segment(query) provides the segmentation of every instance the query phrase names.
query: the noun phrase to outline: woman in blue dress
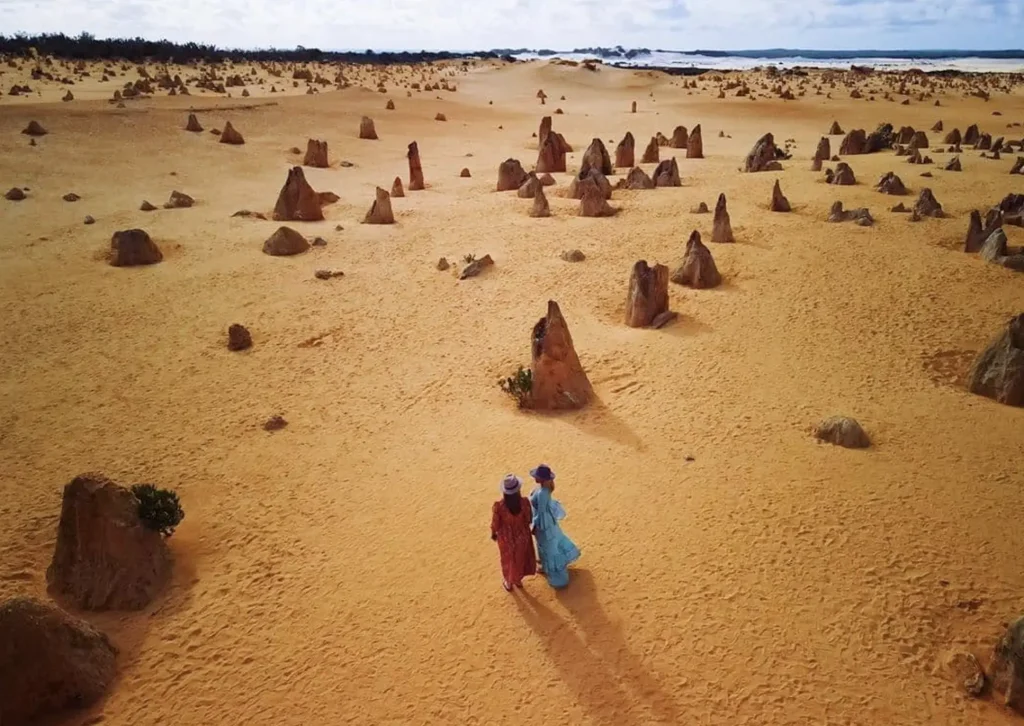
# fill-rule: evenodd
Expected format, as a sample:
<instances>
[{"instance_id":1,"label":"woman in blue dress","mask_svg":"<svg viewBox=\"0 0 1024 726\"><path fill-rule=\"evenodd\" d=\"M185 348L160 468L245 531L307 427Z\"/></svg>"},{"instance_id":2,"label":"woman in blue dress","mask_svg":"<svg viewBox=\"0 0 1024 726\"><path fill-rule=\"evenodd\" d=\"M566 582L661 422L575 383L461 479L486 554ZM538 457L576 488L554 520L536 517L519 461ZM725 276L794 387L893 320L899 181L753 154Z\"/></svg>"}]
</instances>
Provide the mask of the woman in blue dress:
<instances>
[{"instance_id":1,"label":"woman in blue dress","mask_svg":"<svg viewBox=\"0 0 1024 726\"><path fill-rule=\"evenodd\" d=\"M558 522L566 516L563 507L551 497L555 487L554 474L547 465L542 464L529 472L539 486L531 493L530 500L533 512L532 527L537 543L538 557L543 568L543 573L552 587L563 588L568 585L569 577L568 566L580 557L580 550L562 531Z\"/></svg>"}]
</instances>

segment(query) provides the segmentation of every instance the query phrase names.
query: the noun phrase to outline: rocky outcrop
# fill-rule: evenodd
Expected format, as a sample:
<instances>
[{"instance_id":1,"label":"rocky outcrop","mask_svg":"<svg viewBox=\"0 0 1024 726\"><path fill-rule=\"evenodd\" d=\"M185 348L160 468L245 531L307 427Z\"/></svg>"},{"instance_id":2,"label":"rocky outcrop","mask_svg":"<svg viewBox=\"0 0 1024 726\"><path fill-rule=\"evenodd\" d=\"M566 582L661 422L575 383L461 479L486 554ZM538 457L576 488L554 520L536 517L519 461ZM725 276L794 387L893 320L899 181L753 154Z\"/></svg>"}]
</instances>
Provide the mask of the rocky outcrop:
<instances>
[{"instance_id":1,"label":"rocky outcrop","mask_svg":"<svg viewBox=\"0 0 1024 726\"><path fill-rule=\"evenodd\" d=\"M147 233L140 229L131 229L116 232L112 235L109 262L111 266L120 267L138 266L155 264L161 262L163 258L163 254Z\"/></svg>"},{"instance_id":2,"label":"rocky outcrop","mask_svg":"<svg viewBox=\"0 0 1024 726\"><path fill-rule=\"evenodd\" d=\"M844 210L842 201L837 201L832 204L826 221L834 223L839 223L852 220L859 226L872 226L874 221L867 208L859 208L848 210Z\"/></svg>"},{"instance_id":3,"label":"rocky outcrop","mask_svg":"<svg viewBox=\"0 0 1024 726\"><path fill-rule=\"evenodd\" d=\"M497 192L516 190L527 180L527 173L518 160L510 158L499 164L498 177L496 187Z\"/></svg>"},{"instance_id":4,"label":"rocky outcrop","mask_svg":"<svg viewBox=\"0 0 1024 726\"><path fill-rule=\"evenodd\" d=\"M929 145L928 137L924 131L915 131L909 142L909 147L913 149L927 149Z\"/></svg>"},{"instance_id":5,"label":"rocky outcrop","mask_svg":"<svg viewBox=\"0 0 1024 726\"><path fill-rule=\"evenodd\" d=\"M995 646L990 666L990 678L993 690L998 694L1003 705L1008 707L1020 714L1024 714L1024 616L1011 623Z\"/></svg>"},{"instance_id":6,"label":"rocky outcrop","mask_svg":"<svg viewBox=\"0 0 1024 726\"><path fill-rule=\"evenodd\" d=\"M933 132L940 132L944 130L944 128L942 120L939 120L929 129Z\"/></svg>"},{"instance_id":7,"label":"rocky outcrop","mask_svg":"<svg viewBox=\"0 0 1024 726\"><path fill-rule=\"evenodd\" d=\"M826 137L821 137L816 148L811 167L811 171L821 171L823 162L828 161L831 157L830 140Z\"/></svg>"},{"instance_id":8,"label":"rocky outcrop","mask_svg":"<svg viewBox=\"0 0 1024 726\"><path fill-rule=\"evenodd\" d=\"M968 253L979 252L994 231L1002 227L1003 219L1000 209L992 209L987 213L984 225L980 214L976 209L971 212L968 231L965 240L964 251Z\"/></svg>"},{"instance_id":9,"label":"rocky outcrop","mask_svg":"<svg viewBox=\"0 0 1024 726\"><path fill-rule=\"evenodd\" d=\"M681 186L681 180L677 160L673 157L670 159L661 161L653 172L653 182L656 187L677 187Z\"/></svg>"},{"instance_id":10,"label":"rocky outcrop","mask_svg":"<svg viewBox=\"0 0 1024 726\"><path fill-rule=\"evenodd\" d=\"M9 201L24 201L27 197L26 193L19 187L13 187L4 194L4 198Z\"/></svg>"},{"instance_id":11,"label":"rocky outcrop","mask_svg":"<svg viewBox=\"0 0 1024 726\"><path fill-rule=\"evenodd\" d=\"M641 159L641 163L658 163L660 159L660 149L656 137L652 137L646 147Z\"/></svg>"},{"instance_id":12,"label":"rocky outcrop","mask_svg":"<svg viewBox=\"0 0 1024 726\"><path fill-rule=\"evenodd\" d=\"M185 130L198 133L204 130L198 121L197 117L194 113L190 113L188 117L187 124Z\"/></svg>"},{"instance_id":13,"label":"rocky outcrop","mask_svg":"<svg viewBox=\"0 0 1024 726\"><path fill-rule=\"evenodd\" d=\"M232 125L230 121L228 121L220 135L219 142L222 143L234 145L241 145L245 143L243 137Z\"/></svg>"},{"instance_id":14,"label":"rocky outcrop","mask_svg":"<svg viewBox=\"0 0 1024 726\"><path fill-rule=\"evenodd\" d=\"M306 238L295 230L288 227L283 226L278 228L263 244L263 253L273 256L292 256L305 252L310 246Z\"/></svg>"},{"instance_id":15,"label":"rocky outcrop","mask_svg":"<svg viewBox=\"0 0 1024 726\"><path fill-rule=\"evenodd\" d=\"M371 117L363 116L361 119L358 137L365 140L377 140L378 136L375 130L374 122Z\"/></svg>"},{"instance_id":16,"label":"rocky outcrop","mask_svg":"<svg viewBox=\"0 0 1024 726\"><path fill-rule=\"evenodd\" d=\"M631 272L626 304L625 322L627 326L635 328L650 326L659 315L668 312L669 304L668 286L669 272L667 267L660 264L650 267L644 259L635 263Z\"/></svg>"},{"instance_id":17,"label":"rocky outcrop","mask_svg":"<svg viewBox=\"0 0 1024 726\"><path fill-rule=\"evenodd\" d=\"M769 208L774 212L791 212L791 207L787 198L783 195L779 180L775 180L773 187Z\"/></svg>"},{"instance_id":18,"label":"rocky outcrop","mask_svg":"<svg viewBox=\"0 0 1024 726\"><path fill-rule=\"evenodd\" d=\"M190 208L195 205L195 201L191 196L176 190L171 192L171 194L167 202L163 204L164 209L169 209Z\"/></svg>"},{"instance_id":19,"label":"rocky outcrop","mask_svg":"<svg viewBox=\"0 0 1024 726\"><path fill-rule=\"evenodd\" d=\"M845 162L839 162L833 172L825 174L827 183L835 185L853 185L857 183L851 167Z\"/></svg>"},{"instance_id":20,"label":"rocky outcrop","mask_svg":"<svg viewBox=\"0 0 1024 726\"><path fill-rule=\"evenodd\" d=\"M690 133L687 143L687 151L686 158L696 158L700 159L704 158L703 151L701 125L697 124Z\"/></svg>"},{"instance_id":21,"label":"rocky outcrop","mask_svg":"<svg viewBox=\"0 0 1024 726\"><path fill-rule=\"evenodd\" d=\"M517 197L525 199L533 199L536 195L537 191L541 189L542 185L539 179L534 172L529 172L524 181L517 190Z\"/></svg>"},{"instance_id":22,"label":"rocky outcrop","mask_svg":"<svg viewBox=\"0 0 1024 726\"><path fill-rule=\"evenodd\" d=\"M978 143L980 139L980 134L978 126L975 124L971 124L967 129L963 136L962 143L965 145L973 145Z\"/></svg>"},{"instance_id":23,"label":"rocky outcrop","mask_svg":"<svg viewBox=\"0 0 1024 726\"><path fill-rule=\"evenodd\" d=\"M33 120L20 132L23 134L35 137L45 136L48 132L45 128L40 125L37 121Z\"/></svg>"},{"instance_id":24,"label":"rocky outcrop","mask_svg":"<svg viewBox=\"0 0 1024 726\"><path fill-rule=\"evenodd\" d=\"M387 191L377 186L375 194L375 199L370 209L365 216L363 222L367 224L393 224L395 221L392 210L390 196Z\"/></svg>"},{"instance_id":25,"label":"rocky outcrop","mask_svg":"<svg viewBox=\"0 0 1024 726\"><path fill-rule=\"evenodd\" d=\"M825 419L814 428L814 435L818 440L846 448L860 449L871 447L870 439L859 423L854 419L846 417L837 416Z\"/></svg>"},{"instance_id":26,"label":"rocky outcrop","mask_svg":"<svg viewBox=\"0 0 1024 726\"><path fill-rule=\"evenodd\" d=\"M943 141L944 144L955 146L959 146L962 142L962 138L959 129L955 128L946 134Z\"/></svg>"},{"instance_id":27,"label":"rocky outcrop","mask_svg":"<svg viewBox=\"0 0 1024 726\"><path fill-rule=\"evenodd\" d=\"M688 147L688 140L689 136L687 130L684 126L677 126L674 130L669 143L672 148L685 149Z\"/></svg>"},{"instance_id":28,"label":"rocky outcrop","mask_svg":"<svg viewBox=\"0 0 1024 726\"><path fill-rule=\"evenodd\" d=\"M697 289L703 289L717 287L721 282L721 276L713 259L711 252L702 242L699 232L694 230L687 241L685 253L681 265L672 272L670 280L674 283Z\"/></svg>"},{"instance_id":29,"label":"rocky outcrop","mask_svg":"<svg viewBox=\"0 0 1024 726\"><path fill-rule=\"evenodd\" d=\"M404 189L400 177L396 176L391 189L390 196L393 198L401 198L405 196Z\"/></svg>"},{"instance_id":30,"label":"rocky outcrop","mask_svg":"<svg viewBox=\"0 0 1024 726\"><path fill-rule=\"evenodd\" d=\"M308 139L307 146L303 162L303 166L307 166L317 168L329 168L327 141Z\"/></svg>"},{"instance_id":31,"label":"rocky outcrop","mask_svg":"<svg viewBox=\"0 0 1024 726\"><path fill-rule=\"evenodd\" d=\"M549 203L543 190L543 184L536 189L533 200L533 204L528 216L535 218L545 218L550 217L550 210Z\"/></svg>"},{"instance_id":32,"label":"rocky outcrop","mask_svg":"<svg viewBox=\"0 0 1024 726\"><path fill-rule=\"evenodd\" d=\"M605 175L609 175L613 173L613 166L608 152L604 144L600 138L593 138L591 143L585 151L581 161L581 169L592 168L597 170Z\"/></svg>"},{"instance_id":33,"label":"rocky outcrop","mask_svg":"<svg viewBox=\"0 0 1024 726\"><path fill-rule=\"evenodd\" d=\"M947 163L944 167L945 172L946 171L958 172L962 171L962 167L961 162L959 156L955 156L947 162Z\"/></svg>"},{"instance_id":34,"label":"rocky outcrop","mask_svg":"<svg viewBox=\"0 0 1024 726\"><path fill-rule=\"evenodd\" d=\"M28 597L19 597L0 603L0 684L0 717L6 725L17 726L73 708L90 706L104 695L115 678L117 650L106 636L88 623L53 606Z\"/></svg>"},{"instance_id":35,"label":"rocky outcrop","mask_svg":"<svg viewBox=\"0 0 1024 726\"><path fill-rule=\"evenodd\" d=\"M776 159L776 149L772 133L766 133L756 143L746 157L743 170L747 172L776 171L783 169Z\"/></svg>"},{"instance_id":36,"label":"rocky outcrop","mask_svg":"<svg viewBox=\"0 0 1024 726\"><path fill-rule=\"evenodd\" d=\"M1013 175L1017 174L1024 175L1024 157L1018 156L1014 164L1011 168L1009 173Z\"/></svg>"},{"instance_id":37,"label":"rocky outcrop","mask_svg":"<svg viewBox=\"0 0 1024 726\"><path fill-rule=\"evenodd\" d=\"M615 167L620 168L633 168L635 161L635 142L632 133L628 131L616 147L615 160Z\"/></svg>"},{"instance_id":38,"label":"rocky outcrop","mask_svg":"<svg viewBox=\"0 0 1024 726\"><path fill-rule=\"evenodd\" d=\"M423 173L418 148L417 142L413 141L408 146L407 157L409 169L409 181L408 188L411 192L425 189Z\"/></svg>"},{"instance_id":39,"label":"rocky outcrop","mask_svg":"<svg viewBox=\"0 0 1024 726\"><path fill-rule=\"evenodd\" d=\"M566 151L561 141L561 137L557 133L551 132L540 142L536 167L537 173L566 172Z\"/></svg>"},{"instance_id":40,"label":"rocky outcrop","mask_svg":"<svg viewBox=\"0 0 1024 726\"><path fill-rule=\"evenodd\" d=\"M1024 313L1017 315L1008 322L1005 328L987 347L974 362L968 378L968 388L973 393L993 399L1000 403L1018 407L1024 407ZM1024 679L1024 671L1017 670L1017 679ZM1024 650L1017 654L1024 661ZM1024 691L1018 697L1024 700ZM1020 660L1018 666L1024 665ZM1024 642L1018 641L1019 646Z\"/></svg>"},{"instance_id":41,"label":"rocky outcrop","mask_svg":"<svg viewBox=\"0 0 1024 726\"><path fill-rule=\"evenodd\" d=\"M712 237L712 241L718 243L731 243L735 241L734 238L727 206L726 197L724 193L720 193L715 208L714 213Z\"/></svg>"},{"instance_id":42,"label":"rocky outcrop","mask_svg":"<svg viewBox=\"0 0 1024 726\"><path fill-rule=\"evenodd\" d=\"M941 205L936 199L930 188L924 188L921 191L918 199L913 207L913 211L923 217L929 217L940 218L945 216Z\"/></svg>"},{"instance_id":43,"label":"rocky outcrop","mask_svg":"<svg viewBox=\"0 0 1024 726\"><path fill-rule=\"evenodd\" d=\"M609 205L604 194L592 175L579 183L581 195L578 216L587 217L602 217L613 216L616 210Z\"/></svg>"},{"instance_id":44,"label":"rocky outcrop","mask_svg":"<svg viewBox=\"0 0 1024 726\"><path fill-rule=\"evenodd\" d=\"M88 474L77 477L65 486L54 554L46 573L47 581L52 592L84 610L135 610L146 606L165 585L170 575L171 561L167 546L160 532L145 526L139 516L139 501L131 491L100 475Z\"/></svg>"},{"instance_id":45,"label":"rocky outcrop","mask_svg":"<svg viewBox=\"0 0 1024 726\"><path fill-rule=\"evenodd\" d=\"M306 181L302 167L296 166L289 171L286 181L279 193L271 218L276 221L319 221L324 219L319 196Z\"/></svg>"},{"instance_id":46,"label":"rocky outcrop","mask_svg":"<svg viewBox=\"0 0 1024 726\"><path fill-rule=\"evenodd\" d=\"M895 173L890 171L881 177L879 181L876 185L877 190L882 193L892 195L906 195L907 191L901 179Z\"/></svg>"},{"instance_id":47,"label":"rocky outcrop","mask_svg":"<svg viewBox=\"0 0 1024 726\"><path fill-rule=\"evenodd\" d=\"M639 167L634 167L625 178L619 182L618 187L631 190L643 190L655 188L655 182Z\"/></svg>"},{"instance_id":48,"label":"rocky outcrop","mask_svg":"<svg viewBox=\"0 0 1024 726\"><path fill-rule=\"evenodd\" d=\"M839 156L856 155L866 153L867 141L866 134L863 129L854 129L847 133L841 143L839 152Z\"/></svg>"},{"instance_id":49,"label":"rocky outcrop","mask_svg":"<svg viewBox=\"0 0 1024 726\"><path fill-rule=\"evenodd\" d=\"M840 135L845 134L837 121L833 121L828 132L828 135Z\"/></svg>"},{"instance_id":50,"label":"rocky outcrop","mask_svg":"<svg viewBox=\"0 0 1024 726\"><path fill-rule=\"evenodd\" d=\"M567 193L568 197L574 199L583 199L584 182L593 182L600 191L604 199L610 199L612 194L612 188L610 183L606 177L597 170L588 168L581 170L579 174L574 177L568 188Z\"/></svg>"},{"instance_id":51,"label":"rocky outcrop","mask_svg":"<svg viewBox=\"0 0 1024 726\"><path fill-rule=\"evenodd\" d=\"M539 410L561 410L581 408L589 402L593 394L592 387L576 353L568 326L556 302L549 300L546 316L540 319L533 329L531 339L531 362L532 384L528 407Z\"/></svg>"},{"instance_id":52,"label":"rocky outcrop","mask_svg":"<svg viewBox=\"0 0 1024 726\"><path fill-rule=\"evenodd\" d=\"M244 326L240 324L231 324L228 329L228 341L227 346L229 351L235 352L245 350L252 347L252 339L250 331Z\"/></svg>"}]
</instances>

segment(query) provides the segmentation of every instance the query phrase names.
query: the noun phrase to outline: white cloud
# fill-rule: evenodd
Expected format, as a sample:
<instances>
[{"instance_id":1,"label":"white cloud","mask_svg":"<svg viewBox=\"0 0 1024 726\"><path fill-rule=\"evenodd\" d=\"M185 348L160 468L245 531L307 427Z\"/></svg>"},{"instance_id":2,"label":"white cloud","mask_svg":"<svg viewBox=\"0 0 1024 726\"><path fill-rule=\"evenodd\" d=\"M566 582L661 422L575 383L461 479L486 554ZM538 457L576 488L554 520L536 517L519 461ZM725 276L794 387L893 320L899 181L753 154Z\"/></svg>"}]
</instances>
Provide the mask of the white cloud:
<instances>
[{"instance_id":1,"label":"white cloud","mask_svg":"<svg viewBox=\"0 0 1024 726\"><path fill-rule=\"evenodd\" d=\"M71 3L66 0L0 0L0 27L6 32L90 32L99 37L134 36L214 43L223 47L318 47L326 49L484 49L496 47L546 47L560 49L596 45L641 46L672 49L797 47L810 48L1003 48L1021 44L1024 16L1019 0L806 0L797 4L788 0L579 0L263 0L218 0L217 4L192 0L92 0L88 3Z\"/></svg>"}]
</instances>

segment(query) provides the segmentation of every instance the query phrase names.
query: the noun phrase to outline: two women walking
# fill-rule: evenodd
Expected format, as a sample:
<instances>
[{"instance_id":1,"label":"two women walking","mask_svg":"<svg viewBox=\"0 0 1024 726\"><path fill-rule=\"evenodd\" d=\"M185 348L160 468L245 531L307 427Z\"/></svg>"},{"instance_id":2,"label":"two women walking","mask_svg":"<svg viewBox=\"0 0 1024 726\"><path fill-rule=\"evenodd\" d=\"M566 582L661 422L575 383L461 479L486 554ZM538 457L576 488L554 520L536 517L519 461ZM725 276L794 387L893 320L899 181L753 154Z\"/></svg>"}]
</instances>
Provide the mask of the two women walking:
<instances>
[{"instance_id":1,"label":"two women walking","mask_svg":"<svg viewBox=\"0 0 1024 726\"><path fill-rule=\"evenodd\" d=\"M580 557L580 549L562 532L559 522L566 516L563 507L552 496L555 486L555 475L548 466L541 464L530 472L538 486L527 499L521 496L521 482L515 474L509 474L503 480L501 486L503 498L494 504L492 510L491 537L498 543L503 579L503 587L509 592L514 587L522 587L523 578L541 571L553 588L564 588L569 582L568 566ZM536 537L536 555L531 534ZM541 567L537 566L538 554Z\"/></svg>"}]
</instances>

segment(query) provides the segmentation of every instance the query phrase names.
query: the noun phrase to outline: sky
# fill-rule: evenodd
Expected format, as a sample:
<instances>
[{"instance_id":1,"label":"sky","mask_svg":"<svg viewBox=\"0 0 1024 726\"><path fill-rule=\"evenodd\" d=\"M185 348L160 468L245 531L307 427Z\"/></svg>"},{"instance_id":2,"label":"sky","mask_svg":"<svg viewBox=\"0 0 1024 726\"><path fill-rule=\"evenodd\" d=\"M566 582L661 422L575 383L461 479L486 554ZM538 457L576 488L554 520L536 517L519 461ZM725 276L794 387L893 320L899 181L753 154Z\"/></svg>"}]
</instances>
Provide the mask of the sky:
<instances>
[{"instance_id":1,"label":"sky","mask_svg":"<svg viewBox=\"0 0 1024 726\"><path fill-rule=\"evenodd\" d=\"M426 50L484 50L494 48L550 48L558 50L595 46L649 47L674 50L792 48L819 49L1003 49L1024 47L1024 0L212 0L0 0L0 33L88 32L98 37L137 37L211 43L220 47L241 48L306 46L324 49Z\"/></svg>"}]
</instances>

